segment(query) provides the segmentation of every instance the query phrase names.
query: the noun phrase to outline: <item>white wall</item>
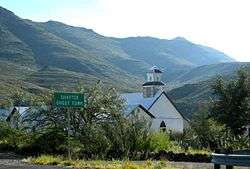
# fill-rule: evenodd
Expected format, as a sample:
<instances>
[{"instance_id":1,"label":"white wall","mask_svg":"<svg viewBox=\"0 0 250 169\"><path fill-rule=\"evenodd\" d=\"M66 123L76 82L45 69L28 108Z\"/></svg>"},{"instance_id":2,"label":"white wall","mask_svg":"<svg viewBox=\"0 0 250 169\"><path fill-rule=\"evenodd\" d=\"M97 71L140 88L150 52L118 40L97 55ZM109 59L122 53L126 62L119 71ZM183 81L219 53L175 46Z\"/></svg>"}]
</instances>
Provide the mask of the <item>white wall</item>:
<instances>
[{"instance_id":1,"label":"white wall","mask_svg":"<svg viewBox=\"0 0 250 169\"><path fill-rule=\"evenodd\" d=\"M139 119L144 120L151 121L152 117L151 119L151 116L150 116L142 109L138 107L136 109L137 112L136 112L138 115Z\"/></svg>"},{"instance_id":2,"label":"white wall","mask_svg":"<svg viewBox=\"0 0 250 169\"><path fill-rule=\"evenodd\" d=\"M160 81L161 79L161 73L147 73L147 80L148 82L155 81Z\"/></svg>"},{"instance_id":3,"label":"white wall","mask_svg":"<svg viewBox=\"0 0 250 169\"><path fill-rule=\"evenodd\" d=\"M181 119L165 119L155 118L157 119L153 119L152 122L151 129L154 131L159 131L160 129L160 125L162 121L164 121L166 125L166 129L169 131L177 132L179 133L183 133L184 126L183 125L183 120Z\"/></svg>"},{"instance_id":4,"label":"white wall","mask_svg":"<svg viewBox=\"0 0 250 169\"><path fill-rule=\"evenodd\" d=\"M139 107L137 107L137 108L133 110L133 113L135 114L131 115L133 114L129 114L132 116L130 116L132 119L130 120L132 120L134 119L131 117L135 117L137 121L138 120L141 120L147 122L147 125L150 126L152 125L152 120L153 120L150 115L147 114L144 110Z\"/></svg>"},{"instance_id":5,"label":"white wall","mask_svg":"<svg viewBox=\"0 0 250 169\"><path fill-rule=\"evenodd\" d=\"M157 131L158 130L160 129L160 124L163 120L165 122L167 129L175 132L183 132L184 124L184 120L183 118L173 105L164 94L162 94L155 104L148 110L156 117L152 122L152 129Z\"/></svg>"}]
</instances>

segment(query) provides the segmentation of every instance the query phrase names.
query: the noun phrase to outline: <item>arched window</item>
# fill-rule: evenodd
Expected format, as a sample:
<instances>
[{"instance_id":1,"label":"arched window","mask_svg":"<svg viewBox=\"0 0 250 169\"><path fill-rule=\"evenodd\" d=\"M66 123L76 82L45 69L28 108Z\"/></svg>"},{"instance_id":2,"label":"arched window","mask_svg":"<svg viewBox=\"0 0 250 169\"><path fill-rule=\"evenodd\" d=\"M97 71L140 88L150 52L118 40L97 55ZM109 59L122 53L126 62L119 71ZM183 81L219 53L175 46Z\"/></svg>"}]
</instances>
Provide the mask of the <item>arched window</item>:
<instances>
[{"instance_id":1,"label":"arched window","mask_svg":"<svg viewBox=\"0 0 250 169\"><path fill-rule=\"evenodd\" d=\"M166 131L166 125L164 121L162 121L160 125L160 130L164 132Z\"/></svg>"}]
</instances>

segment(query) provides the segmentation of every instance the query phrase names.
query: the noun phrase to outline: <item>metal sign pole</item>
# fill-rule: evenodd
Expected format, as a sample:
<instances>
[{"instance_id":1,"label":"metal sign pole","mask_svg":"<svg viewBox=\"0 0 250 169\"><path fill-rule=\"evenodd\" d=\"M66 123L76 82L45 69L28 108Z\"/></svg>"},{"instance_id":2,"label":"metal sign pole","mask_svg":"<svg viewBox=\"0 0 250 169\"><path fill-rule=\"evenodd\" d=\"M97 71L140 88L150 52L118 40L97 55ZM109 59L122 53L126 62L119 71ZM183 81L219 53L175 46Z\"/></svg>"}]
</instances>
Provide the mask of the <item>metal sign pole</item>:
<instances>
[{"instance_id":1,"label":"metal sign pole","mask_svg":"<svg viewBox=\"0 0 250 169\"><path fill-rule=\"evenodd\" d=\"M70 113L68 109L65 110L67 110L67 114L68 128L67 135L68 135L67 139L68 138L67 140L68 144L68 149L67 147L68 151L68 159L71 160L71 156L70 145Z\"/></svg>"},{"instance_id":2,"label":"metal sign pole","mask_svg":"<svg viewBox=\"0 0 250 169\"><path fill-rule=\"evenodd\" d=\"M68 158L70 161L71 157L70 140L70 126L71 128L70 121L70 112L68 108L78 108L85 107L86 101L83 93L75 93L59 92L55 92L54 95L54 105L57 107L66 108L67 118L67 127L68 125L67 134L67 144Z\"/></svg>"}]
</instances>

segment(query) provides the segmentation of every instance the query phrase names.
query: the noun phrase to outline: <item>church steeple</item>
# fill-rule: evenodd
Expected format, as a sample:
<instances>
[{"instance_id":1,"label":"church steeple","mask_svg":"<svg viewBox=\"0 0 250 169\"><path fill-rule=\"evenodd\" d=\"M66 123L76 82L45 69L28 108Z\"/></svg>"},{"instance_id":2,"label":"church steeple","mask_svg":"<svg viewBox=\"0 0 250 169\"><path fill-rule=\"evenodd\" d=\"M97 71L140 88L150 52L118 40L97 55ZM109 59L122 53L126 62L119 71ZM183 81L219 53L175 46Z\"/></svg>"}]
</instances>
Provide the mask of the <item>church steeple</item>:
<instances>
[{"instance_id":1,"label":"church steeple","mask_svg":"<svg viewBox=\"0 0 250 169\"><path fill-rule=\"evenodd\" d=\"M152 66L147 74L147 82L157 81L161 81L161 76L162 72L157 66L153 66L153 68Z\"/></svg>"},{"instance_id":2,"label":"church steeple","mask_svg":"<svg viewBox=\"0 0 250 169\"><path fill-rule=\"evenodd\" d=\"M143 96L146 97L154 97L154 96L159 90L163 90L163 89L165 85L161 80L161 76L163 72L156 66L154 66L150 68L147 74L147 82L143 84Z\"/></svg>"}]
</instances>

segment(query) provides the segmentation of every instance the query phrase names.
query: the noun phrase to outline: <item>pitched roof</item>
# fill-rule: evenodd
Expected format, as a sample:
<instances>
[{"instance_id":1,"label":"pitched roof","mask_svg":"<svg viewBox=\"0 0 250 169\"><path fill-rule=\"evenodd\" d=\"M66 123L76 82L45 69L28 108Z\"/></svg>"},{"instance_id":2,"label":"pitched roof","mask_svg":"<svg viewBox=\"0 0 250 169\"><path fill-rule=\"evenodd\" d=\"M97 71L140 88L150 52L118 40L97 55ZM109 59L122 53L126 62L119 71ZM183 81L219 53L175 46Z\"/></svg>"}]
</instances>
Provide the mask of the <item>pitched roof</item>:
<instances>
[{"instance_id":1,"label":"pitched roof","mask_svg":"<svg viewBox=\"0 0 250 169\"><path fill-rule=\"evenodd\" d=\"M126 112L127 114L131 113L132 110L131 109L132 107L135 108L139 106L140 105L144 108L150 112L149 110L154 104L161 96L162 95L166 96L167 98L171 103L177 111L182 117L184 119L187 121L190 121L183 116L183 115L178 109L172 101L167 95L165 91L161 92L160 90L154 97L150 98L145 98L143 97L143 93L125 93L121 94L122 99L124 99L126 103L126 107L127 111ZM128 110L130 109L131 111Z\"/></svg>"},{"instance_id":2,"label":"pitched roof","mask_svg":"<svg viewBox=\"0 0 250 169\"><path fill-rule=\"evenodd\" d=\"M155 118L155 116L151 113L144 107L141 105L138 106L147 113L151 118Z\"/></svg>"},{"instance_id":3,"label":"pitched roof","mask_svg":"<svg viewBox=\"0 0 250 169\"><path fill-rule=\"evenodd\" d=\"M150 68L149 72L152 73L162 73L162 71L156 66L154 66Z\"/></svg>"},{"instance_id":4,"label":"pitched roof","mask_svg":"<svg viewBox=\"0 0 250 169\"><path fill-rule=\"evenodd\" d=\"M7 119L5 119L9 121L16 112L18 112L19 116L23 116L28 112L26 111L30 108L29 107L25 107L21 106L20 107L16 106L17 107L13 107L9 113Z\"/></svg>"},{"instance_id":5,"label":"pitched roof","mask_svg":"<svg viewBox=\"0 0 250 169\"><path fill-rule=\"evenodd\" d=\"M187 121L189 121L178 109L174 103L167 95L165 91L164 90L161 94L160 92L160 96L159 94L158 96L151 105L148 109L150 109L154 104L160 97L162 95L163 95L167 98L177 111L182 117L184 119Z\"/></svg>"},{"instance_id":6,"label":"pitched roof","mask_svg":"<svg viewBox=\"0 0 250 169\"><path fill-rule=\"evenodd\" d=\"M145 98L143 97L143 93L125 93L121 94L122 100L123 98L126 103L126 106L136 106L140 105L147 109L152 105L155 100L160 94L160 92L158 92L154 97L150 98Z\"/></svg>"},{"instance_id":7,"label":"pitched roof","mask_svg":"<svg viewBox=\"0 0 250 169\"><path fill-rule=\"evenodd\" d=\"M0 119L6 119L8 116L10 112L10 110L6 109L0 109Z\"/></svg>"}]
</instances>

